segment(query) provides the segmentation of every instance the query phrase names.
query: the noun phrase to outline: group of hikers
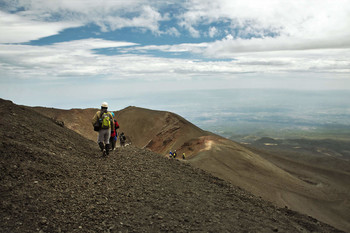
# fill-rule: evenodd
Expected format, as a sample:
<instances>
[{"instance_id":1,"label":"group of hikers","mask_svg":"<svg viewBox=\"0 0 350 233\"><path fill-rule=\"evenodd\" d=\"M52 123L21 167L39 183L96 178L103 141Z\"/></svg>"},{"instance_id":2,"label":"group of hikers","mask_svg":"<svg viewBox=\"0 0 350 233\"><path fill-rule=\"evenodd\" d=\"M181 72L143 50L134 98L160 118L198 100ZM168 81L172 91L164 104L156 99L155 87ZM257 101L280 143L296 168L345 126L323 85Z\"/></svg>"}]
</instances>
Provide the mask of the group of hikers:
<instances>
[{"instance_id":1,"label":"group of hikers","mask_svg":"<svg viewBox=\"0 0 350 233\"><path fill-rule=\"evenodd\" d=\"M103 156L109 155L109 150L115 150L117 141L118 135L117 129L119 129L119 125L116 119L114 119L115 115L114 112L108 112L108 103L104 102L101 105L101 110L97 111L92 120L92 123L94 127L94 130L98 132L98 141L97 141ZM125 146L126 137L123 131L119 136L120 142L120 146Z\"/></svg>"},{"instance_id":2,"label":"group of hikers","mask_svg":"<svg viewBox=\"0 0 350 233\"><path fill-rule=\"evenodd\" d=\"M170 151L169 154L169 158L172 159L176 159L177 155L177 153L175 149L174 152ZM182 160L183 158L185 161L186 157L185 152L183 152L182 156Z\"/></svg>"},{"instance_id":3,"label":"group of hikers","mask_svg":"<svg viewBox=\"0 0 350 233\"><path fill-rule=\"evenodd\" d=\"M115 150L118 136L117 130L120 126L115 118L114 112L108 112L108 103L104 102L101 105L101 110L97 111L92 120L92 123L94 127L94 130L98 132L98 139L97 141L103 156L109 155L109 150ZM123 131L119 136L120 142L121 147L125 146L126 137ZM174 152L170 151L169 156L171 158L176 159L177 155L176 149ZM185 153L182 154L182 159L186 159Z\"/></svg>"}]
</instances>

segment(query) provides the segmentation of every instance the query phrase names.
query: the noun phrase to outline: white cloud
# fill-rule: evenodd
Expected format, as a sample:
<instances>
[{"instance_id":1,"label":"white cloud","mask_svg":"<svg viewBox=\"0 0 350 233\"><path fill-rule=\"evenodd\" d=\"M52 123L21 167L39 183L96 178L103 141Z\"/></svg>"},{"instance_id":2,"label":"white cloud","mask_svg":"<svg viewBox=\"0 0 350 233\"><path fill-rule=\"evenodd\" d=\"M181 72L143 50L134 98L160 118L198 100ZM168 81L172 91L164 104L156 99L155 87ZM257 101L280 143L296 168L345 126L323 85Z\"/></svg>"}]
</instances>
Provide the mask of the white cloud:
<instances>
[{"instance_id":1,"label":"white cloud","mask_svg":"<svg viewBox=\"0 0 350 233\"><path fill-rule=\"evenodd\" d=\"M134 27L149 30L156 34L164 33L159 30L159 22L169 20L166 14L161 15L157 9L158 1L137 0L129 1L109 1L81 0L52 0L48 1L38 0L18 0L14 2L7 0L1 16L0 29L7 32L6 35L1 36L3 42L9 43L24 42L56 34L60 31L66 28L80 26L90 23L94 23L100 27L103 32L127 27ZM27 35L17 39L14 36L23 30ZM9 12L24 8L24 11L19 11L15 13L5 13L6 9Z\"/></svg>"},{"instance_id":2,"label":"white cloud","mask_svg":"<svg viewBox=\"0 0 350 233\"><path fill-rule=\"evenodd\" d=\"M210 37L212 38L218 34L218 31L216 27L210 27L209 30L209 34L208 32L209 36Z\"/></svg>"},{"instance_id":3,"label":"white cloud","mask_svg":"<svg viewBox=\"0 0 350 233\"><path fill-rule=\"evenodd\" d=\"M50 106L79 107L90 107L108 98L124 98L134 94L162 91L170 89L182 90L220 88L284 88L307 89L350 89L350 49L344 49L283 51L239 53L234 61L207 61L187 59L176 59L156 57L144 55L129 54L108 56L94 53L93 49L110 48L121 48L129 46L144 50L146 49L132 43L109 41L98 39L88 39L43 46L0 44L0 88L1 97L9 99L21 104ZM194 51L199 52L205 50L209 44L187 44L158 47L165 51ZM98 92L95 92L100 89L106 90L103 96ZM157 49L157 46L149 46L147 49Z\"/></svg>"},{"instance_id":4,"label":"white cloud","mask_svg":"<svg viewBox=\"0 0 350 233\"><path fill-rule=\"evenodd\" d=\"M117 16L118 17L111 16L107 17L104 21L104 24L106 24L112 29L110 30L114 30L127 27L136 27L148 29L153 32L155 33L159 33L159 27L158 22L164 19L159 12L149 6L144 6L140 12L140 15L130 18L124 18Z\"/></svg>"},{"instance_id":5,"label":"white cloud","mask_svg":"<svg viewBox=\"0 0 350 233\"><path fill-rule=\"evenodd\" d=\"M11 42L21 42L55 34L66 28L89 23L95 23L101 27L102 31L116 30L125 27L134 27L149 30L156 34L167 34L176 36L180 35L179 29L186 29L195 39L206 35L210 37L217 36L221 24L225 24L220 32L227 31L238 40L233 43L224 42L230 51L235 44L250 47L263 47L267 50L284 49L301 49L316 45L327 48L342 47L349 47L350 27L350 0L311 0L307 1L299 0L292 1L282 0L271 0L267 1L253 0L242 1L238 0L191 0L183 2L173 1L142 0L124 1L69 0L52 0L48 1L40 0L20 0L14 1L6 0L4 10L10 11L21 7L25 9L14 14L1 13L7 17L2 17L2 29L8 31L7 35L1 35L2 41ZM175 4L184 9L177 16L161 10L170 4ZM177 19L179 28L171 27L160 31L160 23L169 21ZM22 29L33 33L26 33L20 39L16 40L15 35ZM8 18L11 22L6 26L4 20ZM246 37L258 38L255 40L250 40ZM239 38L249 42L238 41ZM212 22L215 26L210 25Z\"/></svg>"},{"instance_id":6,"label":"white cloud","mask_svg":"<svg viewBox=\"0 0 350 233\"><path fill-rule=\"evenodd\" d=\"M316 39L312 39L302 38L298 39L284 36L282 36L275 38L261 38L243 39L239 38L234 40L231 35L221 40L217 41L210 44L204 53L209 57L226 58L231 58L235 57L238 53L253 52L282 51L295 50L325 49L332 48L350 48L350 41L337 41Z\"/></svg>"},{"instance_id":7,"label":"white cloud","mask_svg":"<svg viewBox=\"0 0 350 233\"><path fill-rule=\"evenodd\" d=\"M81 25L73 22L70 23L66 22L45 22L35 21L18 15L10 14L0 11L0 31L2 32L0 35L0 43L16 43L27 42L31 40L35 40L40 38L54 35L67 28L76 27Z\"/></svg>"},{"instance_id":8,"label":"white cloud","mask_svg":"<svg viewBox=\"0 0 350 233\"><path fill-rule=\"evenodd\" d=\"M243 73L268 74L274 74L289 75L296 72L312 74L320 76L320 73L325 73L322 76L349 78L350 68L350 48L345 48L341 49L337 48L326 49L322 48L306 49L297 49L283 50L278 47L272 50L273 43L271 41L271 47L267 49L263 47L259 47L259 44L251 47L245 45L244 42L249 45L249 41L238 39L241 44L236 43L234 48L229 45L221 44L222 41L211 43L187 44L169 45L132 47L126 50L137 50L144 53L148 50L152 51L157 50L170 53L184 53L199 54L195 57L201 57L205 59L201 60L194 60L191 64L192 70L187 74L192 74L196 72L199 74L207 73L208 76L217 74L217 76L224 76L228 77L238 73L245 74ZM224 58L233 59L230 61L214 61L219 58ZM235 39L231 36L227 36L226 40L230 41ZM206 58L214 58L212 62L205 62Z\"/></svg>"},{"instance_id":9,"label":"white cloud","mask_svg":"<svg viewBox=\"0 0 350 233\"><path fill-rule=\"evenodd\" d=\"M305 1L299 0L294 1L280 0L263 1L255 0L240 1L238 0L220 0L216 1L204 0L192 0L187 2L187 10L181 17L182 20L181 25L185 25L190 30L197 30L203 25L208 25L213 22L230 22L231 26L231 32L237 40L237 47L240 46L242 41L249 41L242 44L249 47L251 41L253 46L268 47L264 50L269 50L269 46L273 50L277 47L291 49L303 49L303 47L350 47L350 5L350 0L341 0L337 1L327 0L320 1L316 0ZM245 39L249 36L257 37L261 40L254 40ZM270 40L272 35L275 40ZM296 47L291 45L296 43Z\"/></svg>"},{"instance_id":10,"label":"white cloud","mask_svg":"<svg viewBox=\"0 0 350 233\"><path fill-rule=\"evenodd\" d=\"M172 28L167 29L165 33L166 34L178 37L180 36L180 32L174 27L170 27Z\"/></svg>"},{"instance_id":11,"label":"white cloud","mask_svg":"<svg viewBox=\"0 0 350 233\"><path fill-rule=\"evenodd\" d=\"M113 67L116 67L116 60L110 60L108 56L104 56L94 53L93 49L112 48L135 45L134 43L107 41L99 39L88 39L84 40L66 42L45 46L17 45L0 45L0 62L2 78L9 77L17 79L37 79L48 80L64 78L71 78L85 76L110 75L111 69L113 72Z\"/></svg>"},{"instance_id":12,"label":"white cloud","mask_svg":"<svg viewBox=\"0 0 350 233\"><path fill-rule=\"evenodd\" d=\"M138 44L128 42L112 41L100 39L96 39L92 38L91 39L87 39L72 41L57 43L47 47L50 47L60 49L65 48L63 49L70 50L84 50L89 51L93 49L108 48L112 48L130 46L134 46Z\"/></svg>"},{"instance_id":13,"label":"white cloud","mask_svg":"<svg viewBox=\"0 0 350 233\"><path fill-rule=\"evenodd\" d=\"M170 51L174 52L187 51L198 53L205 51L209 44L187 44L168 46L155 46L139 47L133 43L109 41L98 39L83 40L59 43L46 46L14 45L0 45L0 55L1 77L9 77L34 80L39 79L46 80L79 78L83 77L88 78L130 79L157 80L186 79L199 76L213 79L230 78L249 73L258 76L262 74L278 74L289 76L294 73L307 74L314 77L349 78L350 68L350 49L309 50L305 51L275 51L262 53L256 52L237 54L234 60L228 61L212 61L185 59L164 58L145 55L127 54L109 56L95 53L93 49L108 48L119 48L128 46L141 51L158 49L164 51Z\"/></svg>"}]
</instances>

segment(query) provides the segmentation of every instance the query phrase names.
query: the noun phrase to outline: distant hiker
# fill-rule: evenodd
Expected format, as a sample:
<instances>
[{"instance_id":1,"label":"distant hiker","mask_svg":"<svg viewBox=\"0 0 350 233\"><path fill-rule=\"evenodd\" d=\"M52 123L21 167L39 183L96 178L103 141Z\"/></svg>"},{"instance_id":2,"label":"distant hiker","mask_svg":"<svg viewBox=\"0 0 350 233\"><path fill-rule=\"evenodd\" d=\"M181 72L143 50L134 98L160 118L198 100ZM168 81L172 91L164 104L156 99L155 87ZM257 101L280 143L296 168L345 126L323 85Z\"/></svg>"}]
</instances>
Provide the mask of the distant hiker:
<instances>
[{"instance_id":1,"label":"distant hiker","mask_svg":"<svg viewBox=\"0 0 350 233\"><path fill-rule=\"evenodd\" d=\"M123 133L125 132L122 132L119 138L120 138L120 145L121 147L125 146L126 138L125 134Z\"/></svg>"},{"instance_id":2,"label":"distant hiker","mask_svg":"<svg viewBox=\"0 0 350 233\"><path fill-rule=\"evenodd\" d=\"M169 153L169 158L173 158L173 152L171 150Z\"/></svg>"},{"instance_id":3,"label":"distant hiker","mask_svg":"<svg viewBox=\"0 0 350 233\"><path fill-rule=\"evenodd\" d=\"M173 153L173 158L176 158L177 156L176 149Z\"/></svg>"},{"instance_id":4,"label":"distant hiker","mask_svg":"<svg viewBox=\"0 0 350 233\"><path fill-rule=\"evenodd\" d=\"M185 152L183 152L182 157L184 161L186 158Z\"/></svg>"},{"instance_id":5,"label":"distant hiker","mask_svg":"<svg viewBox=\"0 0 350 233\"><path fill-rule=\"evenodd\" d=\"M117 129L119 128L119 124L118 124L117 120L114 119L115 115L113 111L111 114L112 114L114 122L114 130L111 130L110 145L111 143L111 150L114 150L116 145L117 137L118 139Z\"/></svg>"},{"instance_id":6,"label":"distant hiker","mask_svg":"<svg viewBox=\"0 0 350 233\"><path fill-rule=\"evenodd\" d=\"M108 108L108 103L104 102L101 105L101 110L96 112L96 113L92 120L92 123L94 127L94 130L99 132L97 141L100 148L103 153L103 157L109 154L110 145L109 144L109 140L111 135L111 131L114 131L114 127L115 127L112 114L107 110Z\"/></svg>"}]
</instances>

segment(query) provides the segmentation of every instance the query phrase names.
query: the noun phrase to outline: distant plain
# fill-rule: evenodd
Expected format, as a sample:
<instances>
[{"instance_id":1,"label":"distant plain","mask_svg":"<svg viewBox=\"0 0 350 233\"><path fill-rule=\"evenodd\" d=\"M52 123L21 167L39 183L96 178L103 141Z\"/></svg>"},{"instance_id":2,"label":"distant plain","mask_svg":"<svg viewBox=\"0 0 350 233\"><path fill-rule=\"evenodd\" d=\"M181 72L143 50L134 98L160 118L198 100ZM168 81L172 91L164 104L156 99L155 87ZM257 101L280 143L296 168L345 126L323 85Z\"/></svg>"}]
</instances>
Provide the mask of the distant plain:
<instances>
[{"instance_id":1,"label":"distant plain","mask_svg":"<svg viewBox=\"0 0 350 233\"><path fill-rule=\"evenodd\" d=\"M240 142L251 142L263 137L269 137L277 139L294 139L298 138L317 139L350 140L350 95L350 91L344 90L303 90L259 89L226 89L222 90L191 90L183 91L169 90L163 93L157 93L135 96L131 99L116 99L116 102L121 103L125 106L132 105L153 109L175 112L201 128Z\"/></svg>"}]
</instances>

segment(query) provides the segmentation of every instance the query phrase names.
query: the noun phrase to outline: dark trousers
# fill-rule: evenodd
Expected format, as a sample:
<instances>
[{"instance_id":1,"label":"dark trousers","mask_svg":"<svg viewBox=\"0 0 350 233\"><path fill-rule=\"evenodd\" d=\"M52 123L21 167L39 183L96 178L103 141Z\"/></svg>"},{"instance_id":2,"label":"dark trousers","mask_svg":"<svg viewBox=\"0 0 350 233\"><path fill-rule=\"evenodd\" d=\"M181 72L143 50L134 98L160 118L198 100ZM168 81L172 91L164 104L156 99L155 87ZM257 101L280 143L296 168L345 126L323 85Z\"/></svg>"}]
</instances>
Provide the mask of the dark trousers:
<instances>
[{"instance_id":1,"label":"dark trousers","mask_svg":"<svg viewBox=\"0 0 350 233\"><path fill-rule=\"evenodd\" d=\"M112 150L115 149L117 138L115 135L114 137L110 137L110 142Z\"/></svg>"}]
</instances>

